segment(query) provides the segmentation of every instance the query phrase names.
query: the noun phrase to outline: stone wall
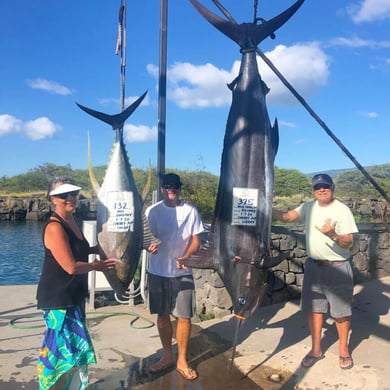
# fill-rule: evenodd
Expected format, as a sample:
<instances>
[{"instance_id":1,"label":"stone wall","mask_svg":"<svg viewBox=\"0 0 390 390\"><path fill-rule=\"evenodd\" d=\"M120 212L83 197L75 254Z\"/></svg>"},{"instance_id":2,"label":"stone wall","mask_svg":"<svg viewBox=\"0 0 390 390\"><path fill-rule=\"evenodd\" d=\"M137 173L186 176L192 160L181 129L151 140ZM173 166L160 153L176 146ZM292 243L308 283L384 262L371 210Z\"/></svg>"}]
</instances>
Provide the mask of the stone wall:
<instances>
[{"instance_id":1,"label":"stone wall","mask_svg":"<svg viewBox=\"0 0 390 390\"><path fill-rule=\"evenodd\" d=\"M40 221L46 221L49 217L53 208L52 203L42 196L32 196L28 198L10 197L4 197L0 198L0 221L23 221L27 220ZM88 199L81 196L79 200L79 203L75 213L79 220L92 220L96 218L96 206L97 204L96 199Z\"/></svg>"},{"instance_id":2,"label":"stone wall","mask_svg":"<svg viewBox=\"0 0 390 390\"><path fill-rule=\"evenodd\" d=\"M302 226L291 227L279 226L273 226L271 238L274 256L283 253L287 253L287 259L272 269L269 273L269 286L268 296L263 304L276 303L299 298L301 290L304 272L303 267L306 258L305 239ZM390 224L358 224L359 232L355 237L354 246L352 252L352 264L355 284L371 279L378 279L390 275ZM195 281L198 312L207 317L220 317L230 313L232 304L230 297L217 273L210 270L194 270L194 277Z\"/></svg>"},{"instance_id":3,"label":"stone wall","mask_svg":"<svg viewBox=\"0 0 390 390\"><path fill-rule=\"evenodd\" d=\"M303 265L306 258L305 242L302 226L293 227L273 226L271 238L272 242L273 254L286 253L288 258L268 273L271 292L263 304L282 302L299 297L302 285L303 275ZM352 254L352 260L355 282L359 283L368 279L375 279L390 275L390 225L385 223L360 223ZM209 270L195 270L194 273L196 286L197 306L205 316L213 316L218 317L230 313L231 307L231 299L217 273ZM52 210L52 204L45 198L34 196L28 198L6 197L0 198L0 221L30 220L43 221L47 220ZM389 222L389 209L385 201L372 199L364 201L356 201L350 200L345 202L352 210L358 221L366 219L377 222ZM79 220L94 220L96 216L96 199L88 199L81 197L75 214Z\"/></svg>"},{"instance_id":4,"label":"stone wall","mask_svg":"<svg viewBox=\"0 0 390 390\"><path fill-rule=\"evenodd\" d=\"M32 195L34 196L24 198L20 197L14 197L6 196L0 197L0 221L46 220L50 214L52 206L48 200L40 195ZM385 200L377 199L356 200L350 199L344 199L343 202L349 206L358 222L377 223L390 223L390 209L388 204ZM88 199L80 195L79 204L76 211L77 217L82 220L92 220L96 218L96 199ZM274 206L278 206L277 201Z\"/></svg>"}]
</instances>

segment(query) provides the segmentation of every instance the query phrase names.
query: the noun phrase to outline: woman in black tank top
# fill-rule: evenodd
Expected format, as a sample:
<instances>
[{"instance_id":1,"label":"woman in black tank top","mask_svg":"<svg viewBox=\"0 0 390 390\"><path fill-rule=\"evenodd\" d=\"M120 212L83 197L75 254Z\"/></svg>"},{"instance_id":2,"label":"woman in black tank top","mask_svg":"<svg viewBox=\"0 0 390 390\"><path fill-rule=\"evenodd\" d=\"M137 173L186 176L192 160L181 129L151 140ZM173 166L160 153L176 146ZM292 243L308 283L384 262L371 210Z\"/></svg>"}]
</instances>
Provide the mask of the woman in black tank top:
<instances>
[{"instance_id":1,"label":"woman in black tank top","mask_svg":"<svg viewBox=\"0 0 390 390\"><path fill-rule=\"evenodd\" d=\"M58 388L65 389L75 380L81 382L81 389L85 388L88 384L87 364L95 363L96 359L92 344L85 323L84 303L88 293L88 281L87 276L90 271L103 271L114 268L116 259L108 259L103 261L95 260L89 264L88 259L89 254L97 253L97 247L90 247L79 226L73 214L77 204L78 194L81 187L76 186L70 178L64 176L55 178L49 186L48 197L56 209L43 229L44 261L37 291L37 307L43 310L47 328L38 361L38 366L40 390ZM57 354L60 349L62 354Z\"/></svg>"}]
</instances>

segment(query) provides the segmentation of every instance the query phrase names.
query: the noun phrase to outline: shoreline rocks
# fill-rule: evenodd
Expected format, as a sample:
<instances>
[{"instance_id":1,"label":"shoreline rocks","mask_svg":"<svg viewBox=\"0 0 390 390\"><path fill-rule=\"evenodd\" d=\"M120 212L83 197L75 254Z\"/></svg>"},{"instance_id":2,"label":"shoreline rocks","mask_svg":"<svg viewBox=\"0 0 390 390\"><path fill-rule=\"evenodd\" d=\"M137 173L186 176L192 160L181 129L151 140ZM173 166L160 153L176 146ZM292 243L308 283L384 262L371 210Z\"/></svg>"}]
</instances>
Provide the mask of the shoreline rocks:
<instances>
[{"instance_id":1,"label":"shoreline rocks","mask_svg":"<svg viewBox=\"0 0 390 390\"><path fill-rule=\"evenodd\" d=\"M0 197L0 222L5 221L25 221L29 220L34 221L46 221L49 217L53 208L52 204L44 197L32 196L28 198L8 197ZM96 219L96 207L97 203L96 199L89 199L82 197L80 197L78 206L77 206L75 214L79 220L92 220Z\"/></svg>"}]
</instances>

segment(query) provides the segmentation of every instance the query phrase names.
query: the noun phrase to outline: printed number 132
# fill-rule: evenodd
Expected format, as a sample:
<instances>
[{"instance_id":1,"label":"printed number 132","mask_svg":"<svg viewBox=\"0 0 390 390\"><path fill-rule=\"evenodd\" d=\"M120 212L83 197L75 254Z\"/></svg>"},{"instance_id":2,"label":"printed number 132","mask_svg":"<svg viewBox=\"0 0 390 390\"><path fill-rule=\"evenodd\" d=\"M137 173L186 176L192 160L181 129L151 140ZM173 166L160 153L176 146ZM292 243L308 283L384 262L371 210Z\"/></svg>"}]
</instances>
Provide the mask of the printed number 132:
<instances>
[{"instance_id":1,"label":"printed number 132","mask_svg":"<svg viewBox=\"0 0 390 390\"><path fill-rule=\"evenodd\" d=\"M114 207L114 209L120 210L127 209L127 202L115 202Z\"/></svg>"}]
</instances>

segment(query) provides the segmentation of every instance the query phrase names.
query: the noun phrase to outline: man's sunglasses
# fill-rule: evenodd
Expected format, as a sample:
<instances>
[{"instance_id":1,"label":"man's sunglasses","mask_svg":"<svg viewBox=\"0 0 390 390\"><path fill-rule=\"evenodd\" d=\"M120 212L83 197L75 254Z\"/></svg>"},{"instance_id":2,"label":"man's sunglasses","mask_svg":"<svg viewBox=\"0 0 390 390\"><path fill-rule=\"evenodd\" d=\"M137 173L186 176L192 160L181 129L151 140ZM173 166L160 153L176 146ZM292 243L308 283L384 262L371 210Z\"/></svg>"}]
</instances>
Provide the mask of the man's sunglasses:
<instances>
[{"instance_id":1,"label":"man's sunglasses","mask_svg":"<svg viewBox=\"0 0 390 390\"><path fill-rule=\"evenodd\" d=\"M181 188L182 187L178 184L166 184L162 186L165 189L172 189L177 190Z\"/></svg>"},{"instance_id":2,"label":"man's sunglasses","mask_svg":"<svg viewBox=\"0 0 390 390\"><path fill-rule=\"evenodd\" d=\"M332 186L328 184L318 184L314 186L313 185L313 190L316 191L322 189L320 188L325 189L331 189Z\"/></svg>"},{"instance_id":3,"label":"man's sunglasses","mask_svg":"<svg viewBox=\"0 0 390 390\"><path fill-rule=\"evenodd\" d=\"M53 195L54 197L59 198L64 200L68 198L68 196L70 196L74 197L78 196L79 192L78 190L76 191L69 192Z\"/></svg>"}]
</instances>

